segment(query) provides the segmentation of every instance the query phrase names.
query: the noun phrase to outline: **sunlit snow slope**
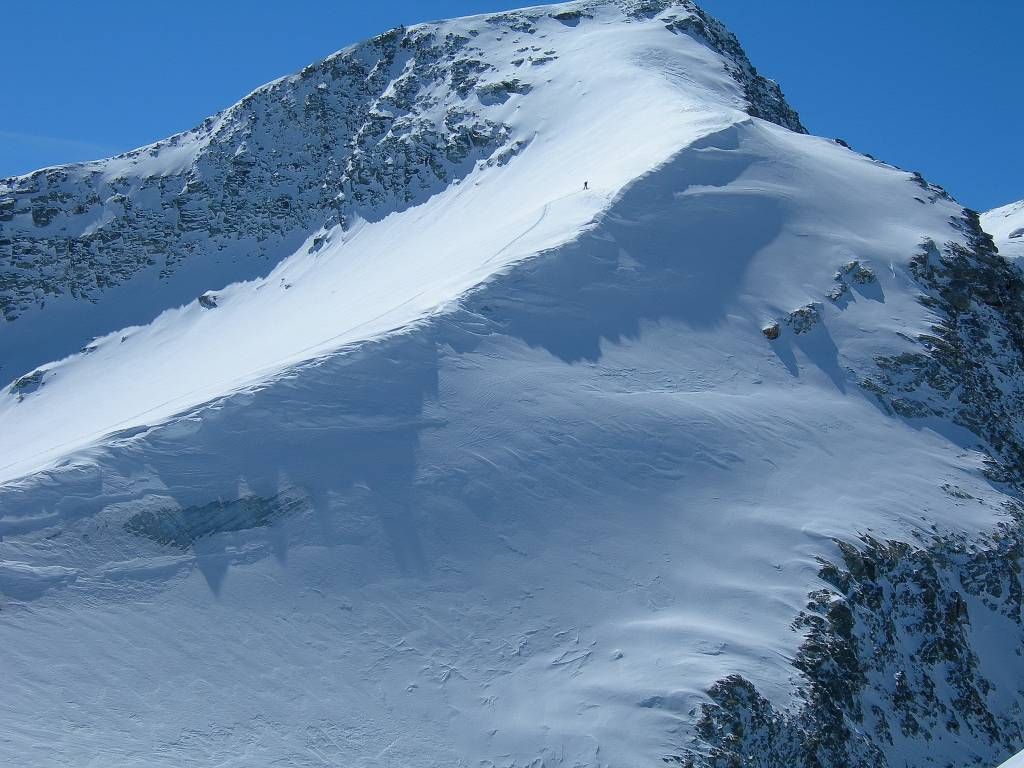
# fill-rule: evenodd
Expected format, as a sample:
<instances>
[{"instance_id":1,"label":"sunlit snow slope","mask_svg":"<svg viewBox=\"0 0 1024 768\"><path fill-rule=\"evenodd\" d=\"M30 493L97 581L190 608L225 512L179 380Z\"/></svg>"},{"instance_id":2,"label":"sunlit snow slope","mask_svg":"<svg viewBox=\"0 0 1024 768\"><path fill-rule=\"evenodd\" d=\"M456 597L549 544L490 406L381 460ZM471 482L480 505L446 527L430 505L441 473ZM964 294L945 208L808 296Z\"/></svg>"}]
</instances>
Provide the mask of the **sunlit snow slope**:
<instances>
[{"instance_id":1,"label":"sunlit snow slope","mask_svg":"<svg viewBox=\"0 0 1024 768\"><path fill-rule=\"evenodd\" d=\"M403 329L449 306L466 291L528 256L569 241L590 225L627 183L664 163L678 149L741 118L743 102L739 85L726 73L721 57L697 40L667 31L664 22L613 23L623 14L615 7L600 8L582 29L541 15L540 30L528 35L481 18L428 28L434 37L464 36L485 46L483 83L467 100L474 109L510 130L506 150L520 153L504 163L480 161L467 175L420 205L373 222L357 221L345 232L338 225L317 234L326 244L311 254L307 244L263 278L231 286L217 294L218 311L207 311L198 301L168 311L142 327L116 332L90 344L90 353L43 366L45 387L23 402L8 396L0 405L2 457L0 476L10 478L40 467L111 432L160 422L173 414L245 385L260 381L294 363ZM487 85L513 83L523 94L500 92L505 102L487 105ZM430 117L443 122L446 111L438 106ZM18 324L7 331L17 339Z\"/></svg>"},{"instance_id":2,"label":"sunlit snow slope","mask_svg":"<svg viewBox=\"0 0 1024 768\"><path fill-rule=\"evenodd\" d=\"M1016 259L1024 256L1024 201L1020 201L989 211L982 215L981 219L986 231L993 236L1001 253L1006 257Z\"/></svg>"},{"instance_id":3,"label":"sunlit snow slope","mask_svg":"<svg viewBox=\"0 0 1024 768\"><path fill-rule=\"evenodd\" d=\"M206 229L179 266L137 263L120 235L107 238L123 269L116 283L89 295L18 272L2 347L23 366L0 398L0 641L0 762L22 765L396 766L885 765L993 765L1021 747L1020 604L1012 604L1017 514L1013 451L1019 446L1019 351L1007 330L1021 287L960 205L919 178L798 130L799 122L723 31L686 2L581 2L409 28L334 58L392 50L375 147L391 148L359 168L360 138L338 148L339 194L306 223L293 216L254 264ZM116 167L130 189L160 189L153 174L174 174L215 145L192 134L138 155L63 170L59 185ZM263 116L226 156L289 153L290 123ZM267 88L301 89L330 92L323 64ZM150 223L169 210L149 191L136 203L105 200L92 217L152 203ZM74 217L55 198L32 248ZM28 242L33 208L2 223ZM475 126L468 144L444 145L454 124ZM299 182L286 210L312 210ZM217 118L220 124L264 97L258 92ZM38 358L46 350L87 349L51 362ZM400 113L416 115L399 152ZM959 364L974 377L945 389ZM175 290L202 298L174 307ZM956 346L977 329L985 344ZM814 698L832 684L834 703Z\"/></svg>"}]
</instances>

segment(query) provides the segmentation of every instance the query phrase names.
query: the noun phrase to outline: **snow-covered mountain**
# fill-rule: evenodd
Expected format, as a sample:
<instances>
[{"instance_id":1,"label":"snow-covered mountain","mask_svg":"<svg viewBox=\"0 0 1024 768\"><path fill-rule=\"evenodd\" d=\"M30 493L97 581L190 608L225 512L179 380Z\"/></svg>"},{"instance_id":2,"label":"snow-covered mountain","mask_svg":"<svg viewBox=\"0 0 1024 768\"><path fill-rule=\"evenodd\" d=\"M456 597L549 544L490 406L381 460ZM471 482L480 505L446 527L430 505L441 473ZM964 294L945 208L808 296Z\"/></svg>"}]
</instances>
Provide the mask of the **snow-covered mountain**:
<instances>
[{"instance_id":1,"label":"snow-covered mountain","mask_svg":"<svg viewBox=\"0 0 1024 768\"><path fill-rule=\"evenodd\" d=\"M1008 258L1017 259L1024 256L1024 201L1019 201L992 210L982 214L981 219L985 231L992 235L1001 254Z\"/></svg>"},{"instance_id":2,"label":"snow-covered mountain","mask_svg":"<svg viewBox=\"0 0 1024 768\"><path fill-rule=\"evenodd\" d=\"M778 88L755 71L732 35L687 0L589 0L393 30L262 88L193 131L107 161L50 169L0 183L0 361L8 384L0 398L0 640L4 653L0 760L21 765L959 766L996 764L1024 746L1021 487L1024 456L1024 283L971 213L923 179L806 133Z\"/></svg>"}]
</instances>

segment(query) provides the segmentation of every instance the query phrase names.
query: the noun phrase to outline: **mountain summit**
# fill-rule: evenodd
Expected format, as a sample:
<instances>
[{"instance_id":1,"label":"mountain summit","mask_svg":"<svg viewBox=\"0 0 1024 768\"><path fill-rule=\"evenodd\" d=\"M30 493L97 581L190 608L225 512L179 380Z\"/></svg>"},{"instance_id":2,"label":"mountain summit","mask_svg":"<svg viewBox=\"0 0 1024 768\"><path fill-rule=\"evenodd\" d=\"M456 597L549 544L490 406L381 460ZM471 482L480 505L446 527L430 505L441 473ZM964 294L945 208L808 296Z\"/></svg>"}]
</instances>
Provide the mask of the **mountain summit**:
<instances>
[{"instance_id":1,"label":"mountain summit","mask_svg":"<svg viewBox=\"0 0 1024 768\"><path fill-rule=\"evenodd\" d=\"M729 32L688 0L592 0L396 29L265 86L194 130L109 160L48 169L0 183L0 494L0 638L8 687L0 704L0 759L17 765L816 766L993 765L1023 747L1022 488L1024 481L1024 283L973 214L924 179L807 133L777 86L759 75Z\"/></svg>"},{"instance_id":2,"label":"mountain summit","mask_svg":"<svg viewBox=\"0 0 1024 768\"><path fill-rule=\"evenodd\" d=\"M112 430L148 424L314 356L398 330L429 315L524 257L574 238L629 182L669 159L680 146L731 124L741 112L766 116L794 130L803 129L776 86L757 75L733 37L691 3L657 2L584 3L393 30L262 88L195 130L110 160L45 170L0 184L6 256L0 275L0 369L7 377L66 391L60 400L77 413L53 449L44 444L54 434L25 424L44 443L27 445L28 435L8 431L23 457L55 458ZM50 392L10 413L20 423L35 409L54 415ZM196 297L229 285L214 316ZM93 409L99 391L120 391L108 409ZM0 478L42 465L0 466ZM84 349L88 355L48 364ZM180 356L203 361L185 369ZM401 244L415 237L416 254Z\"/></svg>"}]
</instances>

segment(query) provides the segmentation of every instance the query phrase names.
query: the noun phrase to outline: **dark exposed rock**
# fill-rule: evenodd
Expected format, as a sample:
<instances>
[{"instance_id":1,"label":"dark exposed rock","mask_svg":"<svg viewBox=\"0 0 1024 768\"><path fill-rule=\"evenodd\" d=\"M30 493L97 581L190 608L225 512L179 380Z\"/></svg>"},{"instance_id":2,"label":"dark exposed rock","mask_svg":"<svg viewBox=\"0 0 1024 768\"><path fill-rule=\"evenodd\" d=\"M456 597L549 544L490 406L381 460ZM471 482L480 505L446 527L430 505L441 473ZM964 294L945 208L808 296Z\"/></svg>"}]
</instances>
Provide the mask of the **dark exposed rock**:
<instances>
[{"instance_id":1,"label":"dark exposed rock","mask_svg":"<svg viewBox=\"0 0 1024 768\"><path fill-rule=\"evenodd\" d=\"M723 679L709 691L710 702L702 707L695 745L667 759L689 765L838 768L842 766L992 766L1024 746L1024 691L1010 670L994 678L982 671L990 637L999 636L1007 648L1024 648L1024 578L1024 520L1019 504L1007 502L1010 521L979 543L954 536L936 537L925 546L863 537L857 544L838 542L842 562L822 562L820 577L829 587L814 593L795 625L806 637L793 664L802 676L797 708L778 711L745 680L735 676ZM911 272L921 288L920 300L940 318L930 333L919 337L920 350L877 359L878 370L860 382L891 413L907 419L939 416L972 431L989 457L988 475L1019 496L1024 480L1024 443L1020 429L1024 403L1024 284L1017 269L1000 257L972 211L954 222L967 244L926 242L911 263ZM874 282L855 261L836 275L842 281ZM963 492L947 484L947 493L963 499ZM922 180L918 182L936 195L943 194Z\"/></svg>"},{"instance_id":2,"label":"dark exposed rock","mask_svg":"<svg viewBox=\"0 0 1024 768\"><path fill-rule=\"evenodd\" d=\"M497 103L502 103L510 98L511 95L528 93L532 88L529 84L523 82L518 79L510 79L478 87L476 92L482 103L488 104Z\"/></svg>"},{"instance_id":3,"label":"dark exposed rock","mask_svg":"<svg viewBox=\"0 0 1024 768\"><path fill-rule=\"evenodd\" d=\"M87 301L151 268L165 279L191 259L241 247L249 259L274 261L321 228L350 225L357 217L372 220L419 203L469 171L479 159L500 166L525 144L509 127L465 108L474 92L485 106L528 91L530 86L518 80L488 81L494 67L472 40L477 32L453 34L429 26L395 29L307 67L297 75L271 83L188 132L120 156L112 164L90 163L47 169L22 177L0 180L0 316L10 322L56 295ZM749 113L804 133L803 127L776 84L759 76L733 35L689 0L615 0L633 20L659 18L672 33L690 35L725 57L727 71L746 92ZM540 8L494 15L484 22L503 31L533 35L548 15ZM557 58L556 50L526 45L521 62L540 66ZM581 23L594 15L583 7L553 14L563 24Z\"/></svg>"},{"instance_id":4,"label":"dark exposed rock","mask_svg":"<svg viewBox=\"0 0 1024 768\"><path fill-rule=\"evenodd\" d=\"M876 276L869 266L863 264L858 260L852 260L844 265L835 275L835 280L838 281L848 280L856 284L867 284L876 282Z\"/></svg>"},{"instance_id":5,"label":"dark exposed rock","mask_svg":"<svg viewBox=\"0 0 1024 768\"><path fill-rule=\"evenodd\" d=\"M190 258L244 242L253 259L280 257L289 238L359 217L371 219L418 203L510 142L510 129L470 112L450 108L441 124L424 114L435 107L425 92L436 87L467 93L490 66L475 58L468 38L398 28L258 90L228 110L191 131L116 158L125 173L112 177L102 162L46 170L0 183L0 313L8 322L51 296L66 295L87 301L152 266L166 278ZM144 172L146 159L170 157L177 151L189 158L176 172ZM512 92L524 92L525 84L512 84Z\"/></svg>"},{"instance_id":6,"label":"dark exposed rock","mask_svg":"<svg viewBox=\"0 0 1024 768\"><path fill-rule=\"evenodd\" d=\"M304 503L301 498L280 495L270 498L251 496L227 502L218 502L178 509L173 508L157 511L145 511L137 513L127 520L124 527L132 533L149 538L161 544L185 549L199 539L219 533L239 531L265 526L284 516L300 510Z\"/></svg>"},{"instance_id":7,"label":"dark exposed rock","mask_svg":"<svg viewBox=\"0 0 1024 768\"><path fill-rule=\"evenodd\" d=\"M550 17L567 25L572 26L576 25L582 20L586 18L592 18L592 15L579 10L569 10L551 14Z\"/></svg>"},{"instance_id":8,"label":"dark exposed rock","mask_svg":"<svg viewBox=\"0 0 1024 768\"><path fill-rule=\"evenodd\" d=\"M929 333L919 336L920 351L877 359L878 371L862 379L862 386L877 396L882 406L905 418L936 416L948 419L974 433L983 441L990 455L989 476L1021 486L1024 481L1024 436L1021 417L1024 412L1024 284L1020 272L998 254L990 236L981 230L977 215L968 211L954 224L964 233L967 245L951 242L941 247L928 240L911 262L911 272L923 291L918 299L940 317Z\"/></svg>"},{"instance_id":9,"label":"dark exposed rock","mask_svg":"<svg viewBox=\"0 0 1024 768\"><path fill-rule=\"evenodd\" d=\"M18 396L19 400L43 386L44 378L44 372L40 370L36 370L17 379L13 382L10 388L10 392Z\"/></svg>"},{"instance_id":10,"label":"dark exposed rock","mask_svg":"<svg viewBox=\"0 0 1024 768\"><path fill-rule=\"evenodd\" d=\"M743 88L748 104L747 110L750 115L767 120L801 133L807 133L797 113L787 102L778 84L761 76L748 59L737 38L719 22L707 14L692 2L673 2L669 0L652 0L638 4L637 13L642 15L656 9L681 8L688 12L687 16L668 19L666 25L669 30L691 36L724 55L729 61L727 71Z\"/></svg>"},{"instance_id":11,"label":"dark exposed rock","mask_svg":"<svg viewBox=\"0 0 1024 768\"><path fill-rule=\"evenodd\" d=\"M810 303L791 312L784 318L784 322L792 329L795 334L801 334L806 333L813 329L817 324L821 322L820 305L814 303Z\"/></svg>"},{"instance_id":12,"label":"dark exposed rock","mask_svg":"<svg viewBox=\"0 0 1024 768\"><path fill-rule=\"evenodd\" d=\"M864 287L877 282L877 277L871 268L857 260L852 260L841 267L834 275L835 285L830 288L826 295L829 300L843 309L851 296L850 289L851 285Z\"/></svg>"},{"instance_id":13,"label":"dark exposed rock","mask_svg":"<svg viewBox=\"0 0 1024 768\"><path fill-rule=\"evenodd\" d=\"M839 303L849 294L849 286L844 282L840 282L831 288L826 295L827 298L834 303Z\"/></svg>"},{"instance_id":14,"label":"dark exposed rock","mask_svg":"<svg viewBox=\"0 0 1024 768\"><path fill-rule=\"evenodd\" d=\"M999 633L1009 646L1024 647L1021 564L1024 542L1019 518L980 546L952 538L937 538L925 547L864 537L856 546L840 542L841 562L822 562L820 576L829 587L813 594L795 626L807 633L794 664L802 675L797 709L780 711L760 695L751 683L738 675L724 678L709 690L710 703L702 705L697 730L698 743L672 758L684 764L730 768L749 765L767 768L839 768L843 766L933 766L992 765L1024 746L1024 696L1011 675L990 680L982 671L980 656L988 640L972 631L972 614L991 632Z\"/></svg>"}]
</instances>

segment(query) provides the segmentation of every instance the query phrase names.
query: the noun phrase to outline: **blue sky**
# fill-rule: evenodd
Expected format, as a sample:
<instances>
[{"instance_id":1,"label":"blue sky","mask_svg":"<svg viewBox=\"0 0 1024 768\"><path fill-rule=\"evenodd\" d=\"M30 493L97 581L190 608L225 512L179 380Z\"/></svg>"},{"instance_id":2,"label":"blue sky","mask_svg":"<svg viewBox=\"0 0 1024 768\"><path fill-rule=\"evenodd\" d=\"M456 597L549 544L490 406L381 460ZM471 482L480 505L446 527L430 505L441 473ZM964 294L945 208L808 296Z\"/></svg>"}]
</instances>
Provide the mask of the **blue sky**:
<instances>
[{"instance_id":1,"label":"blue sky","mask_svg":"<svg viewBox=\"0 0 1024 768\"><path fill-rule=\"evenodd\" d=\"M190 127L269 80L291 72L343 46L398 24L522 6L523 0L396 0L358 3L339 0L295 0L289 4L235 0L176 0L172 2L51 0L5 4L0 36L6 71L0 95L0 176L26 172L38 167L114 154ZM1024 3L1017 0L859 0L705 0L702 5L736 32L755 65L768 76L778 80L812 132L845 139L856 148L908 169L919 170L931 181L942 184L964 204L981 210L1024 197L1024 75L1019 38L1024 25Z\"/></svg>"}]
</instances>

